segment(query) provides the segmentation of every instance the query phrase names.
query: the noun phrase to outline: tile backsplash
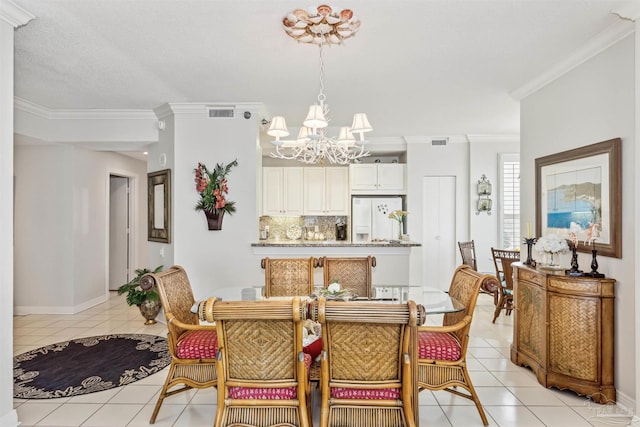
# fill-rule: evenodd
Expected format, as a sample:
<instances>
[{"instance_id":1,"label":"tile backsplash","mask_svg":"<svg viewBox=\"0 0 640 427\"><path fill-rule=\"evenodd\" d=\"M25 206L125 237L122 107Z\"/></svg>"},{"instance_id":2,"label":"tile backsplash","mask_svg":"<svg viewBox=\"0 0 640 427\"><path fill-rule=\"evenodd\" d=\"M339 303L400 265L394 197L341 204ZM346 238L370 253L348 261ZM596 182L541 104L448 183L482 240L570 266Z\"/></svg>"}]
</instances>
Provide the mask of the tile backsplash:
<instances>
[{"instance_id":1,"label":"tile backsplash","mask_svg":"<svg viewBox=\"0 0 640 427\"><path fill-rule=\"evenodd\" d=\"M348 216L308 216L286 217L280 217L262 216L259 220L259 231L265 230L265 226L269 226L269 231L267 241L284 241L291 240L287 235L287 231L292 226L299 226L302 234L299 240L308 238L304 232L308 229L315 230L316 225L318 228L318 233L323 235L325 240L336 240L336 223L346 223L349 231ZM350 235L348 230L347 236L349 239ZM260 240L265 242L265 239Z\"/></svg>"}]
</instances>

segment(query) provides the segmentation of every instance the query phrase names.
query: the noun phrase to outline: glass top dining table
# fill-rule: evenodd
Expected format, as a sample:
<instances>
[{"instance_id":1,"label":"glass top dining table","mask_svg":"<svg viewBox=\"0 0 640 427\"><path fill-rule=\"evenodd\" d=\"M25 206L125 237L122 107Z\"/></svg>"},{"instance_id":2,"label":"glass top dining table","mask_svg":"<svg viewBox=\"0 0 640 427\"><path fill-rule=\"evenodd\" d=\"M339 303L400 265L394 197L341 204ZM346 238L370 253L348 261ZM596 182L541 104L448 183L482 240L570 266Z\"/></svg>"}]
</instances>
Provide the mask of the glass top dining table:
<instances>
[{"instance_id":1,"label":"glass top dining table","mask_svg":"<svg viewBox=\"0 0 640 427\"><path fill-rule=\"evenodd\" d=\"M373 297L369 299L365 298L356 298L355 301L367 301L385 303L404 303L411 299L418 304L422 304L427 315L450 313L464 310L464 306L446 292L438 288L426 286L408 285L373 285ZM263 285L250 288L241 288L237 287L222 288L212 291L212 295L223 300L263 300ZM197 302L192 309L193 313L197 312ZM271 297L279 299L287 297Z\"/></svg>"}]
</instances>

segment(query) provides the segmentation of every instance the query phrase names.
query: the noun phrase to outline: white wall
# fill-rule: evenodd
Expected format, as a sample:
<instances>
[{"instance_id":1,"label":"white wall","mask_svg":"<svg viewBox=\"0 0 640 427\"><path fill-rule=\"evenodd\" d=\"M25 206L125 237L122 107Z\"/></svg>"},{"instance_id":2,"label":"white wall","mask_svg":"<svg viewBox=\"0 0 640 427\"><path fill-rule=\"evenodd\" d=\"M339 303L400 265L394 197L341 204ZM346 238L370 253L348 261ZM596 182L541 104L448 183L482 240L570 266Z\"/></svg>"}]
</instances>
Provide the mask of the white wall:
<instances>
[{"instance_id":1,"label":"white wall","mask_svg":"<svg viewBox=\"0 0 640 427\"><path fill-rule=\"evenodd\" d=\"M619 402L632 407L635 396L635 372L637 359L634 347L636 337L633 325L635 317L635 281L634 270L637 256L634 252L634 237L637 217L634 213L635 186L637 174L635 128L635 72L634 57L635 47L634 36L629 36L523 100L521 104L521 223L535 222L535 182L534 159L543 156L618 137L622 138L622 220L623 234L622 241L623 253L621 259L599 257L599 271L616 279L615 328L615 382ZM585 268L590 262L588 254L579 253L579 264ZM569 265L568 254L561 260L564 265Z\"/></svg>"},{"instance_id":2,"label":"white wall","mask_svg":"<svg viewBox=\"0 0 640 427\"><path fill-rule=\"evenodd\" d=\"M146 163L115 153L95 152L63 145L18 145L15 149L15 252L14 309L16 313L75 313L105 300L108 294L108 178L110 170L125 173L134 178L136 224L146 224ZM135 228L134 260L146 259L146 230Z\"/></svg>"},{"instance_id":3,"label":"white wall","mask_svg":"<svg viewBox=\"0 0 640 427\"><path fill-rule=\"evenodd\" d=\"M148 173L166 169L172 169L171 180L171 197L174 198L175 194L174 186L175 180L175 174L173 173L175 162L174 140L175 128L175 123L172 110L165 105L155 110L165 127L158 135L158 142L148 146L147 169ZM140 268L148 268L152 270L159 265L163 265L165 269L175 264L174 259L174 243L175 203L173 199L170 204L171 222L170 242L166 243L147 241L147 258L145 263L140 265ZM148 191L145 189L145 196Z\"/></svg>"},{"instance_id":4,"label":"white wall","mask_svg":"<svg viewBox=\"0 0 640 427\"><path fill-rule=\"evenodd\" d=\"M501 185L499 181L499 154L519 152L519 144L516 138L506 141L490 137L484 137L480 140L472 140L469 145L469 204L470 208L469 227L469 240L473 239L475 244L478 270L485 272L495 272L491 251L491 247L498 248L503 248L499 240L499 215L501 208L499 196ZM490 197L493 202L491 215L484 211L476 215L477 201L479 197L476 192L477 182L484 173L492 185L492 193Z\"/></svg>"},{"instance_id":5,"label":"white wall","mask_svg":"<svg viewBox=\"0 0 640 427\"><path fill-rule=\"evenodd\" d=\"M204 106L171 104L174 114L174 154L172 175L173 179L173 242L175 263L183 266L188 273L196 299L210 297L218 288L235 287L243 288L263 284L264 273L260 266L260 257L253 254L250 244L256 240L258 225L257 191L259 187L257 173L258 133L257 114L247 121L240 113L233 119L217 118L208 118ZM229 192L228 199L236 202L236 213L224 216L222 230L209 232L204 214L194 209L199 197L194 185L194 169L200 161L212 169L217 162L227 164L236 158L239 165L232 169L228 177Z\"/></svg>"},{"instance_id":6,"label":"white wall","mask_svg":"<svg viewBox=\"0 0 640 427\"><path fill-rule=\"evenodd\" d=\"M14 214L13 205L14 191L13 166L14 152L13 140L14 128L14 114L13 110L14 86L14 29L25 24L34 18L29 12L6 0L0 0L0 65L0 254L0 336L8 337L13 335L13 312L12 307L14 292L13 286L14 276ZM5 342L0 351L0 359L4 360L3 368L0 372L0 425L9 427L19 425L17 414L13 406L13 377L9 362L13 353L13 347Z\"/></svg>"}]
</instances>

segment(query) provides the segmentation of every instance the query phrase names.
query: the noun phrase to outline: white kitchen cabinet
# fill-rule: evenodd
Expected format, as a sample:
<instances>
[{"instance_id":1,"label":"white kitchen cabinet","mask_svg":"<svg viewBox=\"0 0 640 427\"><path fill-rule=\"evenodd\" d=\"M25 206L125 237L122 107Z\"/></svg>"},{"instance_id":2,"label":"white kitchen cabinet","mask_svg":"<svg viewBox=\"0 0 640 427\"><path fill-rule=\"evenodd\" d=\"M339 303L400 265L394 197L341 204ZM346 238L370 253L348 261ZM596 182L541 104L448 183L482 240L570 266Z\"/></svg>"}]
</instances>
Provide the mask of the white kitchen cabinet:
<instances>
[{"instance_id":1,"label":"white kitchen cabinet","mask_svg":"<svg viewBox=\"0 0 640 427\"><path fill-rule=\"evenodd\" d=\"M263 167L263 190L262 195L263 215L274 216L295 216L303 214L303 167Z\"/></svg>"},{"instance_id":2,"label":"white kitchen cabinet","mask_svg":"<svg viewBox=\"0 0 640 427\"><path fill-rule=\"evenodd\" d=\"M350 186L352 194L394 194L392 195L406 194L405 177L405 164L391 163L389 164L377 163L371 164L354 164L350 165Z\"/></svg>"},{"instance_id":3,"label":"white kitchen cabinet","mask_svg":"<svg viewBox=\"0 0 640 427\"><path fill-rule=\"evenodd\" d=\"M349 169L345 167L308 167L304 169L304 182L303 209L305 215L348 215L349 198L348 183L348 179Z\"/></svg>"}]
</instances>

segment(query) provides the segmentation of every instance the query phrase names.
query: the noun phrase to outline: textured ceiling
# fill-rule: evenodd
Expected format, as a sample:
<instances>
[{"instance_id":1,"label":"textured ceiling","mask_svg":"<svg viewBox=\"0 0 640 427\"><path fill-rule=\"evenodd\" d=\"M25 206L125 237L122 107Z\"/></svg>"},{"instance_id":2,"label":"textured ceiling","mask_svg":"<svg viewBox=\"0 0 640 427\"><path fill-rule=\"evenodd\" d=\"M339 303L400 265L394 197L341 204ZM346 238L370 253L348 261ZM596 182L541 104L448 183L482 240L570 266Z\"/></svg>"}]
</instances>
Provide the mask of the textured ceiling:
<instances>
[{"instance_id":1,"label":"textured ceiling","mask_svg":"<svg viewBox=\"0 0 640 427\"><path fill-rule=\"evenodd\" d=\"M289 1L205 0L13 0L37 18L16 31L15 95L50 109L151 109L167 102L262 102L271 115L284 114L290 126L298 126L318 92L318 47L297 43L285 35L280 24L285 13L314 4ZM623 21L610 11L629 6L632 1L583 0L440 1L426 0L355 0L332 5L335 9L350 8L363 22L358 34L341 45L325 49L327 99L334 124L349 124L353 112L366 111L374 128L373 137L519 133L519 101L509 94L577 51L599 33Z\"/></svg>"}]
</instances>

